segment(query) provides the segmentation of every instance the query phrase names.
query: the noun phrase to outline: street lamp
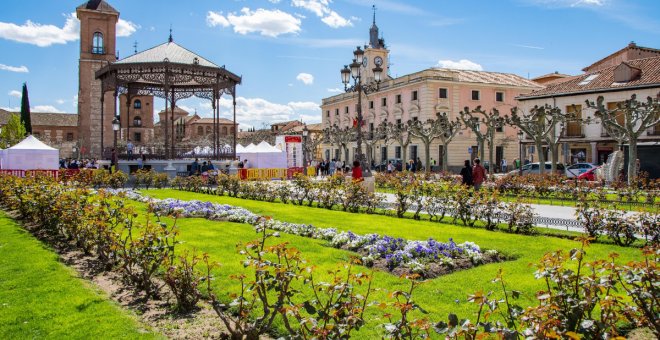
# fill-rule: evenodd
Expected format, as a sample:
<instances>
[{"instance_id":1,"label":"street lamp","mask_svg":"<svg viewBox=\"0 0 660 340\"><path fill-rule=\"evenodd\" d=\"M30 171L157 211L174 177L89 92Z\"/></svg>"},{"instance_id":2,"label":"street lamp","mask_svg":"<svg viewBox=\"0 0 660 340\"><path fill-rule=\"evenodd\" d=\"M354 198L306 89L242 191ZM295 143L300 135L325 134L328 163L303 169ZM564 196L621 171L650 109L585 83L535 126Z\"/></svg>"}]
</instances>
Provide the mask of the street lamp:
<instances>
[{"instance_id":1,"label":"street lamp","mask_svg":"<svg viewBox=\"0 0 660 340\"><path fill-rule=\"evenodd\" d=\"M120 122L118 118L116 117L115 117L112 122L112 126L114 134L114 140L113 147L115 148L115 152L116 152L117 146L117 136L118 132L120 129Z\"/></svg>"},{"instance_id":2,"label":"street lamp","mask_svg":"<svg viewBox=\"0 0 660 340\"><path fill-rule=\"evenodd\" d=\"M362 131L363 119L361 98L363 93L367 94L379 91L379 86L383 69L378 64L372 69L375 80L369 83L363 82L361 71L363 57L365 52L359 47L353 52L354 56L353 62L349 65L345 65L344 68L340 70L342 82L346 92L357 92L358 101L357 106L356 129L356 134L357 154L355 158L359 161L363 170L364 177L371 177L371 172L370 168L366 163L366 158L362 151ZM354 83L349 87L352 78Z\"/></svg>"},{"instance_id":3,"label":"street lamp","mask_svg":"<svg viewBox=\"0 0 660 340\"><path fill-rule=\"evenodd\" d=\"M303 146L302 144L303 150L303 165L304 173L306 176L307 170L307 153L308 149L307 140L309 131L306 124L305 124L302 131L303 141Z\"/></svg>"},{"instance_id":4,"label":"street lamp","mask_svg":"<svg viewBox=\"0 0 660 340\"><path fill-rule=\"evenodd\" d=\"M522 130L519 130L517 134L519 141L519 175L522 175L522 173L523 159L522 161L523 156L522 141L524 137L524 134Z\"/></svg>"}]
</instances>

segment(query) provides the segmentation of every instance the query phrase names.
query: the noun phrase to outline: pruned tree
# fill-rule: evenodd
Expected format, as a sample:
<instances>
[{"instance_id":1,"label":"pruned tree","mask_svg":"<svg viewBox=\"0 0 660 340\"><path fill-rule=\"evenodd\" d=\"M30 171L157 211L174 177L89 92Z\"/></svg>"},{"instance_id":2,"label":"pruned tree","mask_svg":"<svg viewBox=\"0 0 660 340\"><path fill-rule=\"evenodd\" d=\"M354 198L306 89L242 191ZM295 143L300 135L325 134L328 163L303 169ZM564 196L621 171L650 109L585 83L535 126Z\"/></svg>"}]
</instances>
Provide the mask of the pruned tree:
<instances>
[{"instance_id":1,"label":"pruned tree","mask_svg":"<svg viewBox=\"0 0 660 340\"><path fill-rule=\"evenodd\" d=\"M443 152L442 157L443 161L442 168L443 171L447 171L448 163L448 146L461 128L462 128L461 123L459 119L451 120L448 116L446 112L438 113L436 120L438 125L441 132L438 137L443 146Z\"/></svg>"},{"instance_id":2,"label":"pruned tree","mask_svg":"<svg viewBox=\"0 0 660 340\"><path fill-rule=\"evenodd\" d=\"M489 154L488 160L490 165L490 169L495 169L494 156L495 132L503 127L506 122L504 117L500 116L500 112L495 107L489 112L484 111L481 106L477 106L475 109L471 110L466 106L463 111L460 112L460 118L464 125L472 130L477 137L478 146L480 153L480 157L484 159L484 141L488 144ZM483 133L481 127L485 126L485 130Z\"/></svg>"},{"instance_id":3,"label":"pruned tree","mask_svg":"<svg viewBox=\"0 0 660 340\"><path fill-rule=\"evenodd\" d=\"M408 120L407 124L409 125L410 134L419 139L424 144L425 160L425 166L426 172L430 172L430 145L435 140L446 134L446 127L448 126L445 121L446 119L446 114L437 113L436 119L429 119L424 122L417 120ZM446 163L443 162L443 168Z\"/></svg>"},{"instance_id":4,"label":"pruned tree","mask_svg":"<svg viewBox=\"0 0 660 340\"><path fill-rule=\"evenodd\" d=\"M339 146L344 152L344 161L348 162L348 152L349 154L348 146L355 138L355 129L349 126L342 128L336 125L323 129L324 138L330 141L331 144Z\"/></svg>"},{"instance_id":5,"label":"pruned tree","mask_svg":"<svg viewBox=\"0 0 660 340\"><path fill-rule=\"evenodd\" d=\"M323 133L309 133L309 134L306 140L306 144L304 146L304 151L308 156L308 160L313 160L317 153L317 150L320 145L326 141L325 137Z\"/></svg>"},{"instance_id":6,"label":"pruned tree","mask_svg":"<svg viewBox=\"0 0 660 340\"><path fill-rule=\"evenodd\" d=\"M409 132L409 129L407 123L396 123L388 122L386 130L388 137L398 143L402 150L402 162L405 164L407 161L407 147L411 142L412 136Z\"/></svg>"},{"instance_id":7,"label":"pruned tree","mask_svg":"<svg viewBox=\"0 0 660 340\"><path fill-rule=\"evenodd\" d=\"M16 144L25 138L26 130L20 119L19 115L11 114L6 124L2 128L0 132L0 146L4 147L14 145Z\"/></svg>"},{"instance_id":8,"label":"pruned tree","mask_svg":"<svg viewBox=\"0 0 660 340\"><path fill-rule=\"evenodd\" d=\"M632 94L631 99L618 103L616 109L607 109L604 105L604 96L599 96L596 102L586 100L587 106L596 110L595 117L600 119L601 123L610 136L617 136L621 145L623 141L627 141L629 145L628 158L628 183L632 184L635 180L638 174L637 163L637 146L639 137L646 131L651 128L660 123L660 109L659 94L655 98L647 97L646 101L638 101L636 94Z\"/></svg>"},{"instance_id":9,"label":"pruned tree","mask_svg":"<svg viewBox=\"0 0 660 340\"><path fill-rule=\"evenodd\" d=\"M512 126L515 126L524 132L534 142L537 152L540 165L539 169L541 174L545 172L545 155L542 149L548 135L555 131L558 123L561 119L561 109L546 104L543 106L536 105L526 114L514 106L511 110L511 116L505 116L506 123Z\"/></svg>"},{"instance_id":10,"label":"pruned tree","mask_svg":"<svg viewBox=\"0 0 660 340\"><path fill-rule=\"evenodd\" d=\"M387 129L387 122L388 121L384 120L375 127L373 131L368 131L364 136L363 143L365 144L366 148L367 164L371 165L373 158L373 150L376 145L380 143L387 143L388 138Z\"/></svg>"}]
</instances>

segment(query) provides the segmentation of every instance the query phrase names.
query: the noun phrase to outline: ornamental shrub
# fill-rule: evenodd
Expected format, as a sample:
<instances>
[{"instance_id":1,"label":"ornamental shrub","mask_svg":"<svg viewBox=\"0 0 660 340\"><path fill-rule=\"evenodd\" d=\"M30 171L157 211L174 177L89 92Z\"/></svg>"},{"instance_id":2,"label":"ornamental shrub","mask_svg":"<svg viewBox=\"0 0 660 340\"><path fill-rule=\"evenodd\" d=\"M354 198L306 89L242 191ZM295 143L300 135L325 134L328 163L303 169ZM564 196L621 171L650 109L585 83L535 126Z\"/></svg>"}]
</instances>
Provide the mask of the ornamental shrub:
<instances>
[{"instance_id":1,"label":"ornamental shrub","mask_svg":"<svg viewBox=\"0 0 660 340\"><path fill-rule=\"evenodd\" d=\"M175 310L182 312L187 312L194 309L202 295L200 289L200 283L207 278L203 272L198 269L199 261L208 262L208 254L204 253L200 258L193 250L192 255L188 250L184 250L174 261L171 257L166 257L164 264L164 269L163 279L176 299L176 303Z\"/></svg>"}]
</instances>

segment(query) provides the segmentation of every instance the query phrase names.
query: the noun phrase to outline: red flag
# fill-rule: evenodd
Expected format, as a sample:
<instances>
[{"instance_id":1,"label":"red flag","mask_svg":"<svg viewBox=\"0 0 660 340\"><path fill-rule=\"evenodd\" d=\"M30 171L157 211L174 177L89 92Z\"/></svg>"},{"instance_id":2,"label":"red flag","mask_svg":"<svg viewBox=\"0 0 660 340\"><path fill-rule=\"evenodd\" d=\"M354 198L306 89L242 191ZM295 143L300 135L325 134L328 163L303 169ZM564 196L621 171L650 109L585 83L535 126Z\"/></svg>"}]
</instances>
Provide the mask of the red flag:
<instances>
[{"instance_id":1,"label":"red flag","mask_svg":"<svg viewBox=\"0 0 660 340\"><path fill-rule=\"evenodd\" d=\"M357 120L355 117L353 120L353 127L357 127L358 123L357 125Z\"/></svg>"}]
</instances>

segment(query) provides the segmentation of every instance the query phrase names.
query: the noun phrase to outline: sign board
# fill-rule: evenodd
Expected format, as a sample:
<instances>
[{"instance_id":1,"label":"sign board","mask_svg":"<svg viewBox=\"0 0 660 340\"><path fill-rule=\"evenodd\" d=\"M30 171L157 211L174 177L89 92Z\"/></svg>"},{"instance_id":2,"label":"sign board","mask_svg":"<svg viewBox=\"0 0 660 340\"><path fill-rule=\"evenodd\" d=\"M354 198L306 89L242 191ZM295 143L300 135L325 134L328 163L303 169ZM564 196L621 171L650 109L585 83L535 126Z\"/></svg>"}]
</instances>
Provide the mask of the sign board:
<instances>
[{"instance_id":1,"label":"sign board","mask_svg":"<svg viewBox=\"0 0 660 340\"><path fill-rule=\"evenodd\" d=\"M472 146L468 147L468 154L472 154L472 147L470 147Z\"/></svg>"},{"instance_id":2,"label":"sign board","mask_svg":"<svg viewBox=\"0 0 660 340\"><path fill-rule=\"evenodd\" d=\"M303 167L303 157L302 136L292 135L294 136L276 136L276 141L275 146L286 152L287 164L287 168Z\"/></svg>"}]
</instances>

